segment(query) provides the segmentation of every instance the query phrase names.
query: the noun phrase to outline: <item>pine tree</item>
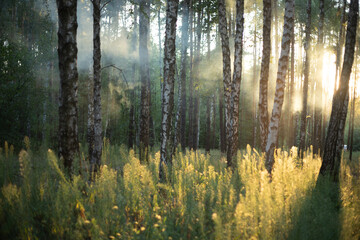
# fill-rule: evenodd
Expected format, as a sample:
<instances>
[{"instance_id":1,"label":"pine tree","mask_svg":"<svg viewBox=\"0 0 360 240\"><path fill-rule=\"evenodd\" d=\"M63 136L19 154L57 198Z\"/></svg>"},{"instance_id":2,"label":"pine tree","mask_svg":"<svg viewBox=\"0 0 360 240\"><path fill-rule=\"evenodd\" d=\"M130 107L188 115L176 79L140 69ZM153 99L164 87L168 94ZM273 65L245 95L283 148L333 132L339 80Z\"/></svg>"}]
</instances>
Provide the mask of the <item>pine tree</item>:
<instances>
[{"instance_id":1,"label":"pine tree","mask_svg":"<svg viewBox=\"0 0 360 240\"><path fill-rule=\"evenodd\" d=\"M349 100L349 81L353 64L356 39L356 34L358 22L358 18L359 4L358 0L351 0L349 8L348 22L346 34L345 51L342 70L341 73L339 89L335 93L333 97L333 102L331 114L324 147L323 161L320 170L320 174L324 175L329 174L332 180L338 181L340 166L341 156L344 140L344 132L347 113Z\"/></svg>"}]
</instances>

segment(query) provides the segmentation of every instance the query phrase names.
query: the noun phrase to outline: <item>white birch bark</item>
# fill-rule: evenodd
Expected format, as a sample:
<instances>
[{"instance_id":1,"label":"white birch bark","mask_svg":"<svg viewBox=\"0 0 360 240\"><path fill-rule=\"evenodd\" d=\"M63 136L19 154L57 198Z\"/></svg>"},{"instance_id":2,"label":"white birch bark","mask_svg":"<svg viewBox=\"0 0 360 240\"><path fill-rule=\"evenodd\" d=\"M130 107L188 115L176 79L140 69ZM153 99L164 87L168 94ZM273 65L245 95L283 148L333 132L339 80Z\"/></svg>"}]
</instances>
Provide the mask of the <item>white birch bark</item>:
<instances>
[{"instance_id":1,"label":"white birch bark","mask_svg":"<svg viewBox=\"0 0 360 240\"><path fill-rule=\"evenodd\" d=\"M231 146L232 138L232 133L231 110L231 91L232 87L230 61L230 56L229 39L227 25L226 13L225 0L218 0L219 22L219 31L221 38L222 51L223 61L223 80L224 94L225 116L225 132L227 155L227 165L230 166L232 165L232 144Z\"/></svg>"},{"instance_id":2,"label":"white birch bark","mask_svg":"<svg viewBox=\"0 0 360 240\"><path fill-rule=\"evenodd\" d=\"M232 110L231 116L232 120L232 148L231 152L232 156L236 154L238 149L239 135L239 115L240 107L239 103L240 95L240 91L242 68L242 61L243 43L244 21L244 0L236 0L236 29L235 38L234 67L231 96Z\"/></svg>"},{"instance_id":3,"label":"white birch bark","mask_svg":"<svg viewBox=\"0 0 360 240\"><path fill-rule=\"evenodd\" d=\"M176 45L175 47L176 33L176 26L178 7L178 0L167 0L166 28L164 48L164 80L163 85L162 108L161 140L160 154L159 177L161 181L167 180L166 179L165 165L171 164L171 146L169 146L170 141L170 137L172 114L174 106L174 85L175 79L176 57L175 53Z\"/></svg>"},{"instance_id":4,"label":"white birch bark","mask_svg":"<svg viewBox=\"0 0 360 240\"><path fill-rule=\"evenodd\" d=\"M77 0L57 0L58 17L59 21L58 38L58 53L59 59L60 81L59 114L59 154L64 160L64 165L70 173L72 170L72 165L73 161L79 152L78 135L78 109L77 105L78 101L77 95L78 85L77 56L77 44L76 40L77 26Z\"/></svg>"},{"instance_id":5,"label":"white birch bark","mask_svg":"<svg viewBox=\"0 0 360 240\"><path fill-rule=\"evenodd\" d=\"M268 108L268 85L269 71L271 48L271 17L272 19L271 12L271 0L263 0L263 51L262 56L261 71L259 89L259 108L260 130L260 139L261 151L264 152L266 151L266 145L268 130L269 119Z\"/></svg>"},{"instance_id":6,"label":"white birch bark","mask_svg":"<svg viewBox=\"0 0 360 240\"><path fill-rule=\"evenodd\" d=\"M272 114L269 126L269 130L266 148L266 167L269 173L271 173L274 162L274 152L276 147L279 129L279 125L281 117L281 112L284 99L285 82L288 66L290 47L292 29L294 26L294 0L285 0L285 8L284 21L283 34L281 46L281 52L278 64L278 68L276 86L274 102Z\"/></svg>"}]
</instances>

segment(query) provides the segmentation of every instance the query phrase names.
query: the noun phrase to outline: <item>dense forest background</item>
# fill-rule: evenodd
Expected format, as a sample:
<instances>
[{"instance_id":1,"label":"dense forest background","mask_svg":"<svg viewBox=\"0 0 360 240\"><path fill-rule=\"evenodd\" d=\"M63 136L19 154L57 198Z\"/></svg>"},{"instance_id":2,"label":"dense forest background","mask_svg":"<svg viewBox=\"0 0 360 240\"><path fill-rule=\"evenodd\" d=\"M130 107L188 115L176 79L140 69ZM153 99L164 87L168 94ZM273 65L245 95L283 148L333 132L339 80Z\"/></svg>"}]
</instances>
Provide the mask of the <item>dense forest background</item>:
<instances>
[{"instance_id":1,"label":"dense forest background","mask_svg":"<svg viewBox=\"0 0 360 240\"><path fill-rule=\"evenodd\" d=\"M57 52L57 18L55 1L3 1L3 7L1 11L1 94L0 141L7 141L20 150L23 136L29 136L35 146L44 145L57 150L58 138L58 116L59 76ZM104 137L114 144L128 144L130 107L134 106L134 133L136 144L139 145L140 103L140 82L138 70L139 63L138 46L134 45L133 35L139 33L134 14L134 4L130 1L121 1L113 0L102 9L101 16L102 66L101 77L102 113ZM211 104L211 148L220 148L220 117L219 94L222 94L222 70L221 45L217 22L218 17L216 1L193 1L194 30L200 28L201 34L199 65L196 81L192 87L199 99L197 126L199 148L205 148L207 141L207 103ZM245 1L245 12L243 64L240 98L240 117L239 146L244 149L248 143L254 147L259 147L259 120L258 115L259 83L262 47L262 1ZM280 127L279 146L288 148L299 143L300 133L300 118L304 61L305 51L303 47L305 37L306 5L304 1L295 1L295 56L294 83L290 83L291 65L287 77L283 118ZM151 5L150 17L149 57L152 129L151 146L160 144L161 116L161 87L163 71L163 53L165 24L165 2L155 1ZM78 62L79 76L78 99L78 129L80 142L86 144L89 88L88 84L92 66L92 5L90 1L78 1ZM325 1L324 54L323 60L325 68L322 77L323 87L322 91L323 128L326 128L331 108L332 95L339 77L336 70L337 52L341 39L339 35L343 6L343 1ZM312 1L311 41L310 45L312 56L310 71L306 142L306 146L314 145L314 122L317 69L319 58L316 53L319 7L318 1ZM283 1L274 1L271 38L272 45L269 87L269 110L271 112L275 87L275 79L280 46L284 6ZM178 100L179 75L181 64L181 27L182 9L180 5L176 43L177 61L174 115L179 107ZM228 7L230 46L233 46L235 27L234 3L230 1ZM350 84L350 98L355 100L355 115L358 111L357 94L355 76L358 67L356 59ZM353 150L360 150L359 120L354 118ZM188 139L189 123L187 119L185 135ZM349 139L349 131L345 130L345 140ZM293 121L293 129L289 129L289 121ZM193 45L197 49L196 40L194 35ZM355 56L357 60L359 52L357 47ZM349 110L354 101L350 100ZM187 96L189 105L189 86ZM189 67L186 74L189 79ZM103 68L112 65L117 67ZM294 132L289 135L289 130Z\"/></svg>"}]
</instances>

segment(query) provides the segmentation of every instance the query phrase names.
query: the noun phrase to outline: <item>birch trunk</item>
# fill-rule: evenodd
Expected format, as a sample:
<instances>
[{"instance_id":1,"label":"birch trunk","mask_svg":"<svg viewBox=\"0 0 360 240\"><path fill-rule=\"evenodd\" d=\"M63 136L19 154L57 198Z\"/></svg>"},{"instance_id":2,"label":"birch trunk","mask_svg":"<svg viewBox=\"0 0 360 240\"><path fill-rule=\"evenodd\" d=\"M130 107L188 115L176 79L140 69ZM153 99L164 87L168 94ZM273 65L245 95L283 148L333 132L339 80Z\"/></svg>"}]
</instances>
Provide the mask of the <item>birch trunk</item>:
<instances>
[{"instance_id":1,"label":"birch trunk","mask_svg":"<svg viewBox=\"0 0 360 240\"><path fill-rule=\"evenodd\" d=\"M243 43L244 21L244 0L236 0L236 26L235 41L234 64L234 69L232 85L231 96L231 104L232 104L231 108L232 114L231 112L232 124L232 149L227 153L230 154L231 152L231 156L228 156L228 166L229 166L233 165L232 161L230 165L229 164L229 158L236 154L238 149L239 137L239 113L240 107L239 103L240 93L241 78L242 70L242 61Z\"/></svg>"},{"instance_id":2,"label":"birch trunk","mask_svg":"<svg viewBox=\"0 0 360 240\"><path fill-rule=\"evenodd\" d=\"M92 172L96 173L99 168L101 163L102 147L102 130L101 107L101 59L100 36L100 0L92 0L93 6L93 68L93 73L94 87L93 92L94 100L94 146L92 151L92 155L90 159L90 163Z\"/></svg>"},{"instance_id":3,"label":"birch trunk","mask_svg":"<svg viewBox=\"0 0 360 240\"><path fill-rule=\"evenodd\" d=\"M295 138L296 134L297 125L298 124L294 125L294 103L293 98L295 95L295 38L294 27L292 30L291 50L291 72L290 89L289 100L290 110L289 115L290 113L289 122L289 142L288 146L291 148L291 147L296 145L295 141L296 137Z\"/></svg>"},{"instance_id":4,"label":"birch trunk","mask_svg":"<svg viewBox=\"0 0 360 240\"><path fill-rule=\"evenodd\" d=\"M174 134L172 146L173 147L171 155L174 155L178 146L179 142L180 144L181 128L180 129L181 121L181 94L182 90L181 81L179 81L179 77L177 73L178 72L176 68L175 73L176 71L176 77L178 84L178 95L177 106L177 110L175 118Z\"/></svg>"},{"instance_id":5,"label":"birch trunk","mask_svg":"<svg viewBox=\"0 0 360 240\"><path fill-rule=\"evenodd\" d=\"M219 30L221 38L222 47L223 65L223 80L224 94L225 116L225 134L226 138L227 160L227 165L232 167L232 154L231 152L232 148L231 144L232 138L232 133L231 110L231 88L232 90L231 79L230 56L229 39L227 25L226 13L225 0L218 0L219 22Z\"/></svg>"},{"instance_id":6,"label":"birch trunk","mask_svg":"<svg viewBox=\"0 0 360 240\"><path fill-rule=\"evenodd\" d=\"M333 102L331 115L324 148L324 152L322 165L320 169L320 174L324 175L329 174L332 180L338 181L341 157L341 153L343 148L344 136L344 131L349 100L349 81L354 59L354 54L356 39L356 35L358 20L359 3L358 0L351 0L348 21L346 36L345 51L343 65L341 75L339 88L335 93L333 97Z\"/></svg>"},{"instance_id":7,"label":"birch trunk","mask_svg":"<svg viewBox=\"0 0 360 240\"><path fill-rule=\"evenodd\" d=\"M208 154L210 152L211 144L211 108L210 97L207 97L206 102L206 133L205 146L205 150Z\"/></svg>"},{"instance_id":8,"label":"birch trunk","mask_svg":"<svg viewBox=\"0 0 360 240\"><path fill-rule=\"evenodd\" d=\"M263 0L263 51L262 56L261 71L259 89L259 105L260 127L260 131L261 151L264 152L266 151L266 144L268 132L269 117L268 114L268 88L269 70L271 50L271 18L272 20L271 11L271 0Z\"/></svg>"},{"instance_id":9,"label":"birch trunk","mask_svg":"<svg viewBox=\"0 0 360 240\"><path fill-rule=\"evenodd\" d=\"M307 112L308 90L309 73L310 59L310 38L311 16L311 0L308 0L307 9L307 20L305 32L306 36L305 37L304 50L305 48L305 63L304 72L303 93L302 110L301 114L300 131L300 141L299 148L300 156L302 157L306 147L306 140Z\"/></svg>"},{"instance_id":10,"label":"birch trunk","mask_svg":"<svg viewBox=\"0 0 360 240\"><path fill-rule=\"evenodd\" d=\"M194 99L193 108L193 137L192 135L193 141L193 150L197 150L198 148L198 142L199 124L199 107L200 103L199 98L199 94L198 90L194 90L195 95ZM193 87L198 88L198 86L197 84Z\"/></svg>"},{"instance_id":11,"label":"birch trunk","mask_svg":"<svg viewBox=\"0 0 360 240\"><path fill-rule=\"evenodd\" d=\"M172 114L174 106L174 85L175 77L176 59L175 50L177 12L178 12L178 0L167 0L166 22L166 26L164 54L164 79L163 86L162 109L161 139L160 159L159 170L159 177L161 181L167 180L166 176L165 165L167 166L172 163L171 154L171 146L169 146L170 140L170 132L171 128Z\"/></svg>"},{"instance_id":12,"label":"birch trunk","mask_svg":"<svg viewBox=\"0 0 360 240\"><path fill-rule=\"evenodd\" d=\"M253 142L252 144L253 148L256 148L257 125L257 118L256 99L256 92L257 72L257 32L256 13L256 1L254 1L255 16L254 23L254 33L253 37L254 37L253 41L254 45L253 50L253 88L252 92L253 108L253 133L252 131L253 138Z\"/></svg>"},{"instance_id":13,"label":"birch trunk","mask_svg":"<svg viewBox=\"0 0 360 240\"><path fill-rule=\"evenodd\" d=\"M77 96L78 84L77 57L77 47L76 36L78 24L77 23L77 0L57 0L58 17L59 21L58 36L58 54L59 60L60 82L59 113L59 154L64 160L64 166L71 174L73 160L79 152L78 135L78 109L77 104L78 100Z\"/></svg>"},{"instance_id":14,"label":"birch trunk","mask_svg":"<svg viewBox=\"0 0 360 240\"><path fill-rule=\"evenodd\" d=\"M94 140L94 98L93 96L94 92L94 88L93 83L94 85L93 76L93 68L92 70L90 66L89 75L89 77L87 86L88 90L88 99L87 127L87 135L88 151L88 155L89 163L92 156L93 156Z\"/></svg>"},{"instance_id":15,"label":"birch trunk","mask_svg":"<svg viewBox=\"0 0 360 240\"><path fill-rule=\"evenodd\" d=\"M215 149L216 148L215 144L216 140L216 134L215 136L216 130L216 105L215 100L216 102L216 98L215 94L212 95L211 110L211 143L211 149Z\"/></svg>"},{"instance_id":16,"label":"birch trunk","mask_svg":"<svg viewBox=\"0 0 360 240\"><path fill-rule=\"evenodd\" d=\"M130 148L134 148L135 138L135 111L134 106L135 105L131 104L129 112L129 118L128 141L128 147Z\"/></svg>"},{"instance_id":17,"label":"birch trunk","mask_svg":"<svg viewBox=\"0 0 360 240\"><path fill-rule=\"evenodd\" d=\"M224 95L222 90L220 88L219 91L219 122L220 128L219 126L220 134L220 149L222 153L225 153L226 151L226 135L225 130L224 113Z\"/></svg>"},{"instance_id":18,"label":"birch trunk","mask_svg":"<svg viewBox=\"0 0 360 240\"><path fill-rule=\"evenodd\" d=\"M162 48L159 46L162 46L161 35L162 35L161 32L161 4L158 8L157 16L158 24L158 35L159 53L159 65L160 69L159 70L160 74L159 78L161 94L160 95L160 96L162 100L162 82L163 78L162 73L163 68L162 65Z\"/></svg>"},{"instance_id":19,"label":"birch trunk","mask_svg":"<svg viewBox=\"0 0 360 240\"><path fill-rule=\"evenodd\" d=\"M140 15L139 22L139 54L140 68L141 90L141 102L140 125L140 161L148 161L149 142L150 114L150 94L149 83L150 79L149 66L148 43L149 36L150 20L150 3L144 0L140 0L140 7L139 11Z\"/></svg>"},{"instance_id":20,"label":"birch trunk","mask_svg":"<svg viewBox=\"0 0 360 240\"><path fill-rule=\"evenodd\" d=\"M206 100L206 134L205 145L205 149L209 154L211 147L212 149L212 139L213 135L212 128L212 120L213 122L212 115L213 106L212 103L212 96L208 96ZM206 37L207 41L207 60L210 64L211 57L210 42L211 41L210 36L211 25L210 24L210 6L208 6L206 11L207 15L207 21L206 19L207 25Z\"/></svg>"},{"instance_id":21,"label":"birch trunk","mask_svg":"<svg viewBox=\"0 0 360 240\"><path fill-rule=\"evenodd\" d=\"M193 149L196 150L198 149L198 144L199 126L199 111L200 107L199 92L199 78L200 66L199 68L200 62L201 43L202 31L202 20L203 14L202 10L198 12L196 31L197 40L196 47L196 53L194 61L194 87L193 91L194 95L193 112L193 145ZM197 3L201 6L201 0Z\"/></svg>"},{"instance_id":22,"label":"birch trunk","mask_svg":"<svg viewBox=\"0 0 360 240\"><path fill-rule=\"evenodd\" d=\"M188 145L191 150L193 147L193 74L193 41L193 22L194 14L192 2L194 1L191 1L189 12L190 36L190 64L189 68L190 72L189 79L189 110L188 108L189 114L189 122L188 141Z\"/></svg>"},{"instance_id":23,"label":"birch trunk","mask_svg":"<svg viewBox=\"0 0 360 240\"><path fill-rule=\"evenodd\" d=\"M134 105L135 99L135 86L136 62L135 57L132 57L132 62L131 77L133 84L130 95L131 99L129 114L129 119L128 140L128 147L130 148L134 148L135 140L135 109ZM138 28L138 8L134 3L134 24L132 36L132 44L131 48L132 54L135 54L138 42L138 38L137 34Z\"/></svg>"},{"instance_id":24,"label":"birch trunk","mask_svg":"<svg viewBox=\"0 0 360 240\"><path fill-rule=\"evenodd\" d=\"M184 152L186 144L186 139L185 135L186 131L186 113L187 109L186 92L187 92L186 85L187 60L187 55L189 35L189 6L192 1L190 0L184 0L183 3L182 31L181 46L181 62L180 79L181 93L180 91L181 96L180 105L180 123L179 127L180 137L180 143Z\"/></svg>"},{"instance_id":25,"label":"birch trunk","mask_svg":"<svg viewBox=\"0 0 360 240\"><path fill-rule=\"evenodd\" d=\"M274 102L272 114L269 126L269 130L266 148L266 167L269 173L271 173L274 162L274 153L276 146L278 135L279 124L281 117L281 112L284 99L285 82L288 65L291 37L292 29L294 26L294 0L285 0L285 8L284 21L283 34L281 48L281 53L278 64L278 68L276 86Z\"/></svg>"},{"instance_id":26,"label":"birch trunk","mask_svg":"<svg viewBox=\"0 0 360 240\"><path fill-rule=\"evenodd\" d=\"M275 59L278 59L279 57L279 34L278 30L279 22L278 17L279 19L278 12L278 0L273 0L273 6L274 24L274 35L275 45L274 43L275 49Z\"/></svg>"}]
</instances>

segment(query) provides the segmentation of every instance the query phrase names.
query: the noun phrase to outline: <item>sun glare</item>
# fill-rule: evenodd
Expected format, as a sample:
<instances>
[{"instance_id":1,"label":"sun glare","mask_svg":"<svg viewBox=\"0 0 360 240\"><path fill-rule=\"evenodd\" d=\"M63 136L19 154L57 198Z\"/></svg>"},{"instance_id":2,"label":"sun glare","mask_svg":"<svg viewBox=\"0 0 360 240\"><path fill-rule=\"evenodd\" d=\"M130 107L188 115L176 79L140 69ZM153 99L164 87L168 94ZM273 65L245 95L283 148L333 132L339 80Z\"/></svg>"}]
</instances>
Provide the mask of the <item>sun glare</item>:
<instances>
[{"instance_id":1,"label":"sun glare","mask_svg":"<svg viewBox=\"0 0 360 240\"><path fill-rule=\"evenodd\" d=\"M323 70L322 83L324 91L325 96L323 96L327 99L328 98L332 98L334 91L335 84L336 70L336 58L334 54L327 52L323 55Z\"/></svg>"}]
</instances>

